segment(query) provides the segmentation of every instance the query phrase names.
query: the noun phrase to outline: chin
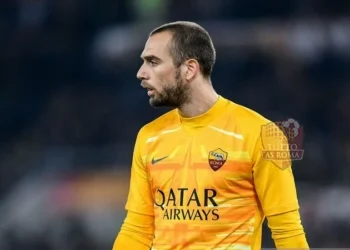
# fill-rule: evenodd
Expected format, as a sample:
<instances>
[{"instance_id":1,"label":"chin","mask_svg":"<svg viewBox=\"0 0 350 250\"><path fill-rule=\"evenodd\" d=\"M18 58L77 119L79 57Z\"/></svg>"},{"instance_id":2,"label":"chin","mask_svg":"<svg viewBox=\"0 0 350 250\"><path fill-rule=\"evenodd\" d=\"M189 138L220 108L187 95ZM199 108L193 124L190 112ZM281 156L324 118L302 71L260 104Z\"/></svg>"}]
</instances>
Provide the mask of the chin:
<instances>
[{"instance_id":1,"label":"chin","mask_svg":"<svg viewBox=\"0 0 350 250\"><path fill-rule=\"evenodd\" d=\"M165 103L160 99L154 96L151 96L149 100L149 104L153 107L163 107Z\"/></svg>"},{"instance_id":2,"label":"chin","mask_svg":"<svg viewBox=\"0 0 350 250\"><path fill-rule=\"evenodd\" d=\"M150 105L155 108L178 108L179 105L176 104L168 101L169 100L163 100L152 98L149 101Z\"/></svg>"},{"instance_id":3,"label":"chin","mask_svg":"<svg viewBox=\"0 0 350 250\"><path fill-rule=\"evenodd\" d=\"M158 107L164 107L163 103L158 100L154 99L156 98L151 97L149 100L150 107L151 106L155 108Z\"/></svg>"}]
</instances>

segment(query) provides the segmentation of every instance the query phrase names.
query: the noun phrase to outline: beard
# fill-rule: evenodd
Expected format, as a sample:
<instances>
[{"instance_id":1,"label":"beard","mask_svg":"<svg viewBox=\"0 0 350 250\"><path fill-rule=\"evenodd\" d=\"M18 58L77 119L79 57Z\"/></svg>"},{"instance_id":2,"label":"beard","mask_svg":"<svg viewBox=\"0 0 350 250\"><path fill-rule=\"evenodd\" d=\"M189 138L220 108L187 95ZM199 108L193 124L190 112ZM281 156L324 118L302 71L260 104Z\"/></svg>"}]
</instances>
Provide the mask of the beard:
<instances>
[{"instance_id":1,"label":"beard","mask_svg":"<svg viewBox=\"0 0 350 250\"><path fill-rule=\"evenodd\" d=\"M181 73L179 68L175 73L174 80L174 84L165 84L161 91L162 92L156 92L155 95L150 98L149 102L152 107L162 107L179 108L185 104L190 99L190 95L189 86L185 84L184 83L183 79L181 77Z\"/></svg>"}]
</instances>

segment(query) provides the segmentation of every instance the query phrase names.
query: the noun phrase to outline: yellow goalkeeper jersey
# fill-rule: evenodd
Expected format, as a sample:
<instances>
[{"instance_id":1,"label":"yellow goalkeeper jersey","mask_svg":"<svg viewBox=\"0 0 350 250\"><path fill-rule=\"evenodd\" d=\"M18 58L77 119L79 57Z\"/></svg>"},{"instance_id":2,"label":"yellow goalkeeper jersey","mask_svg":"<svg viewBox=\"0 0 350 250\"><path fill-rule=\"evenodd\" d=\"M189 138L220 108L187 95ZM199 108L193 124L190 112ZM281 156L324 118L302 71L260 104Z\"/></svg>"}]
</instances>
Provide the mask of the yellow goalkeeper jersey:
<instances>
[{"instance_id":1,"label":"yellow goalkeeper jersey","mask_svg":"<svg viewBox=\"0 0 350 250\"><path fill-rule=\"evenodd\" d=\"M185 118L180 116L177 110L173 110L144 126L140 131L135 145L132 168L130 189L126 209L135 213L154 217L154 231L153 250L167 250L178 249L201 250L260 249L261 243L262 224L265 217L299 209L290 158L285 157L279 159L268 153L268 149L285 149L286 139L280 134L269 135L269 131L277 131L276 125L252 110L234 103L220 96L213 107L204 114L193 118Z\"/></svg>"}]
</instances>

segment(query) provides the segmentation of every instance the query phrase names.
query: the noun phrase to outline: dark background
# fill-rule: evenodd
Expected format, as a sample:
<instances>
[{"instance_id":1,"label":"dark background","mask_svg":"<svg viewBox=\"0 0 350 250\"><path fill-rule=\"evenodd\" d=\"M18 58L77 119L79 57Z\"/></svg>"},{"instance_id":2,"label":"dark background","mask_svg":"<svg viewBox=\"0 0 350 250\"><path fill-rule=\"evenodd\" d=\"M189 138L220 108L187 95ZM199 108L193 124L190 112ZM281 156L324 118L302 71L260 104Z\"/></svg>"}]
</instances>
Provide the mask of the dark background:
<instances>
[{"instance_id":1,"label":"dark background","mask_svg":"<svg viewBox=\"0 0 350 250\"><path fill-rule=\"evenodd\" d=\"M277 121L292 117L304 127L304 160L294 162L294 171L297 184L303 222L311 247L350 247L350 139L350 1L306 0L216 0L189 1L159 0L107 0L101 1L83 0L1 0L0 6L0 249L55 250L110 249L125 215L124 206L128 189L131 154L138 129L167 110L149 108L147 95L136 78L136 73L141 63L139 57L148 33L157 26L165 22L180 20L196 21L209 31L217 48L217 60L212 78L215 89L223 96L257 111L272 120ZM269 232L265 230L263 247L273 246Z\"/></svg>"}]
</instances>

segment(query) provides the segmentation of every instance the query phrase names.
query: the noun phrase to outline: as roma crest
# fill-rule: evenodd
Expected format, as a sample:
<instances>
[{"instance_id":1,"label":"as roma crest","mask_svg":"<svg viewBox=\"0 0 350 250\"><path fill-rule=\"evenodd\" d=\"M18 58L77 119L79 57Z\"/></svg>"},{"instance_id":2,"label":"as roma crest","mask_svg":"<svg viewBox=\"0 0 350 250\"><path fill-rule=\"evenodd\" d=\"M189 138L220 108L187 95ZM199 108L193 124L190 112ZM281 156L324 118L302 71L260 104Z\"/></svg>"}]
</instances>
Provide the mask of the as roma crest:
<instances>
[{"instance_id":1,"label":"as roma crest","mask_svg":"<svg viewBox=\"0 0 350 250\"><path fill-rule=\"evenodd\" d=\"M229 154L220 148L214 150L209 152L208 159L210 167L215 171L219 170L225 163L227 159L228 155Z\"/></svg>"}]
</instances>

